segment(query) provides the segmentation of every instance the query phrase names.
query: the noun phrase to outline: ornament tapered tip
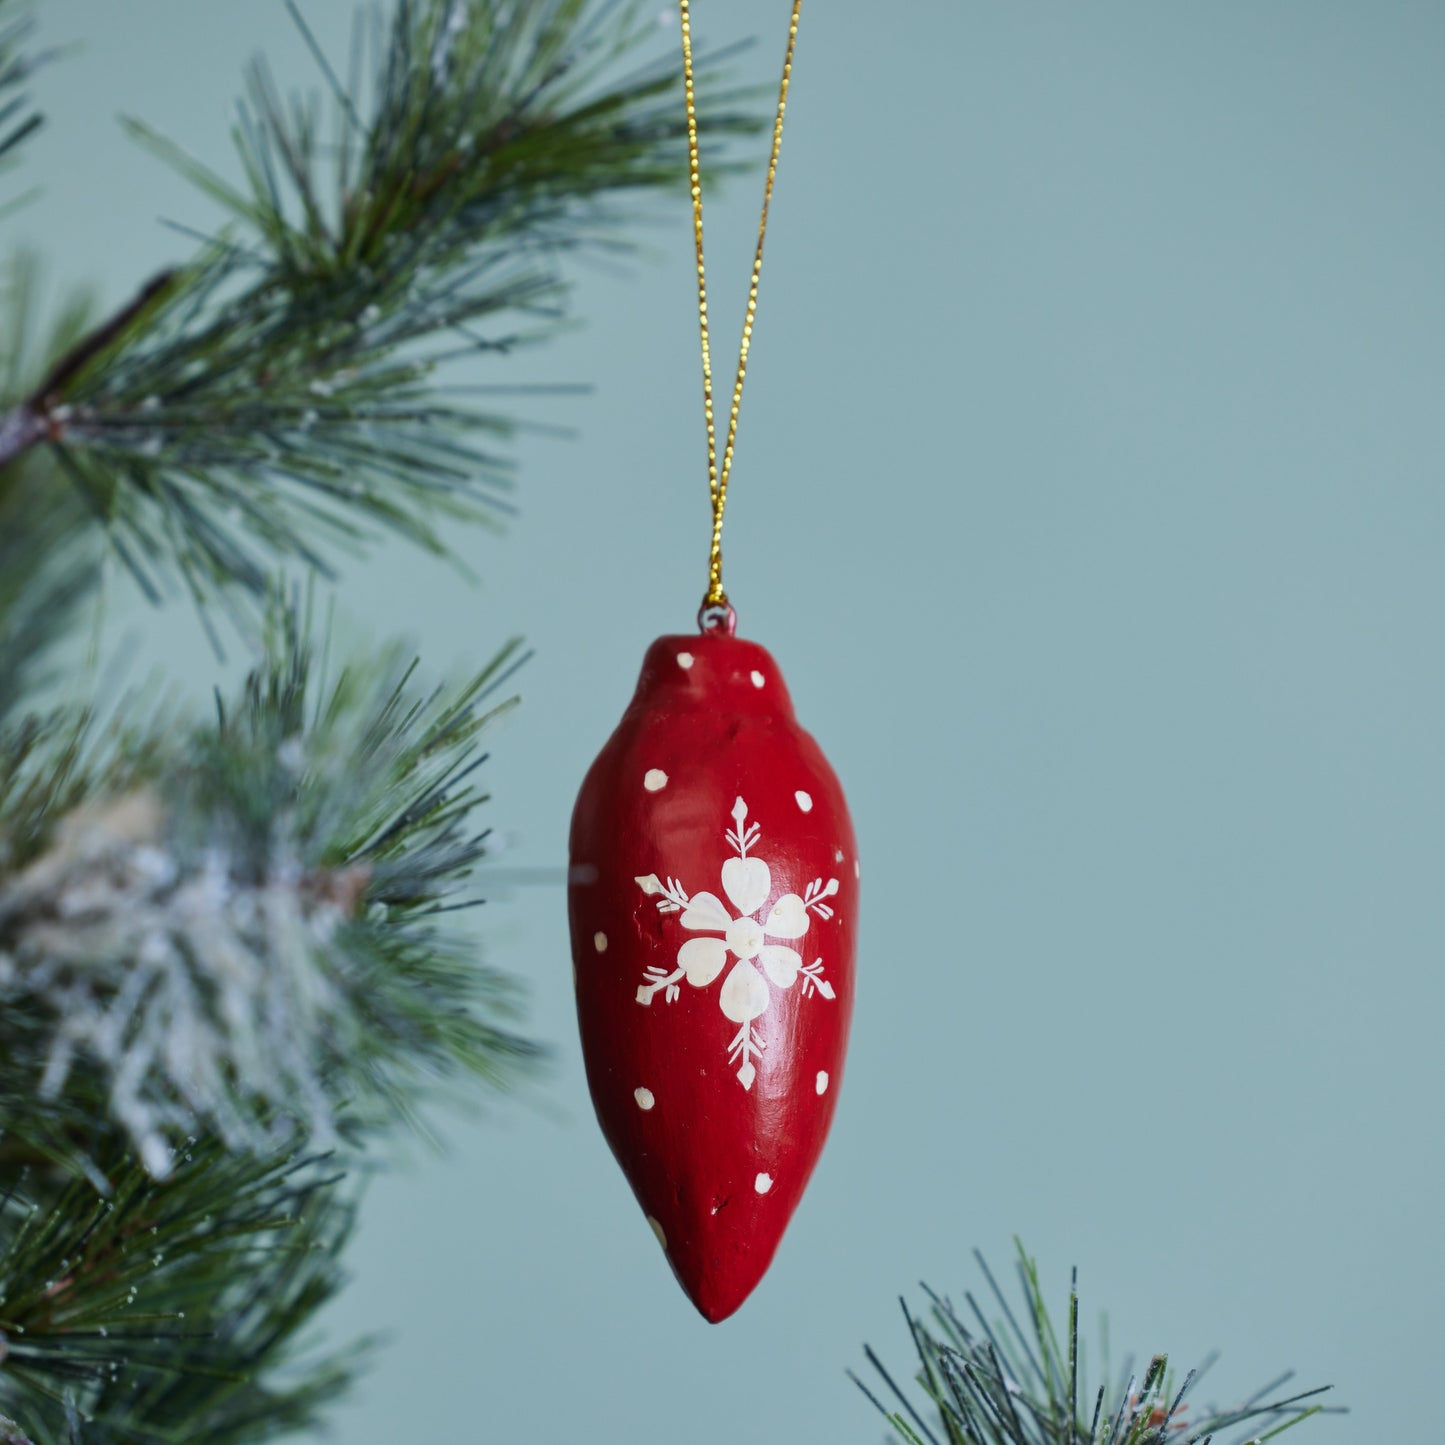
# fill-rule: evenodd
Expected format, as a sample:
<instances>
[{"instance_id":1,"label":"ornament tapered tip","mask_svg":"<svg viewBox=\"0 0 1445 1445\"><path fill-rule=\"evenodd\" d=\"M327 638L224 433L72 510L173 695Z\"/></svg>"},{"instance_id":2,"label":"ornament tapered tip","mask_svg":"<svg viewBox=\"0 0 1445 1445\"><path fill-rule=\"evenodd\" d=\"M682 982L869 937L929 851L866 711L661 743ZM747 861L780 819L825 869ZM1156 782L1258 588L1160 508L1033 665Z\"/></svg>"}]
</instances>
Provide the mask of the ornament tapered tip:
<instances>
[{"instance_id":1,"label":"ornament tapered tip","mask_svg":"<svg viewBox=\"0 0 1445 1445\"><path fill-rule=\"evenodd\" d=\"M769 1172L752 1171L747 1183L702 1195L683 1186L679 1199L676 1186L643 1211L662 1224L654 1225L672 1273L693 1307L708 1322L716 1325L736 1313L753 1294L770 1268L795 1199L773 1200L774 1180ZM768 1219L774 1201L782 1205L779 1213Z\"/></svg>"},{"instance_id":2,"label":"ornament tapered tip","mask_svg":"<svg viewBox=\"0 0 1445 1445\"><path fill-rule=\"evenodd\" d=\"M718 1324L734 1315L749 1298L761 1280L766 1267L754 1276L736 1275L726 1278L708 1277L689 1282L674 1263L674 1274L691 1304L709 1324Z\"/></svg>"},{"instance_id":3,"label":"ornament tapered tip","mask_svg":"<svg viewBox=\"0 0 1445 1445\"><path fill-rule=\"evenodd\" d=\"M694 1304L704 1319L711 1324L719 1324L733 1315L740 1308L746 1297L731 1303L714 1302L706 1304L693 1300Z\"/></svg>"}]
</instances>

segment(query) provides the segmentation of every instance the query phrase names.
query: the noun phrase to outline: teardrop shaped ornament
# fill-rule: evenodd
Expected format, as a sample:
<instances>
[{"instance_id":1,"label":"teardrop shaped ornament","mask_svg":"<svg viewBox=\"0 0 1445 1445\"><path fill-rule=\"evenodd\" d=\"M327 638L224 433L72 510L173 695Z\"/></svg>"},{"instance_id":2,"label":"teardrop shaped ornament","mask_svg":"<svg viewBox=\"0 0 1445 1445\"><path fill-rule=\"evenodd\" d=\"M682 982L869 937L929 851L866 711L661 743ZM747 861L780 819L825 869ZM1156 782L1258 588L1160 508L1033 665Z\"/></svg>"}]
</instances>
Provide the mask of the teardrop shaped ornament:
<instances>
[{"instance_id":1,"label":"teardrop shaped ornament","mask_svg":"<svg viewBox=\"0 0 1445 1445\"><path fill-rule=\"evenodd\" d=\"M683 1289L706 1319L717 1322L737 1310L766 1272L825 1143L840 1086L852 1007L859 868L851 820L837 778L812 737L798 726L780 669L764 647L721 631L661 637L648 650L633 701L586 777L571 822L569 906L578 1016L589 1086L600 1125Z\"/></svg>"}]
</instances>

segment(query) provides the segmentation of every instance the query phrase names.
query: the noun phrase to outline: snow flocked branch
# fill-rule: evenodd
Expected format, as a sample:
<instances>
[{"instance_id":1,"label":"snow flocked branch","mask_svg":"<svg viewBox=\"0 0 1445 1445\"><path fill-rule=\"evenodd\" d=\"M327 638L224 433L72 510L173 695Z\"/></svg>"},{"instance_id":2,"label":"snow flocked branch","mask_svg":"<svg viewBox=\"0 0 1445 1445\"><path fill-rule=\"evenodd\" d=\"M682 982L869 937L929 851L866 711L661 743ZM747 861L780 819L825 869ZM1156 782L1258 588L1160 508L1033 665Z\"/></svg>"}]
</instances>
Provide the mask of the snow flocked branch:
<instances>
[{"instance_id":1,"label":"snow flocked branch","mask_svg":"<svg viewBox=\"0 0 1445 1445\"><path fill-rule=\"evenodd\" d=\"M508 674L509 652L460 690L422 691L401 653L321 679L294 610L278 609L271 655L214 723L140 731L97 765L87 763L83 726L58 775L41 749L14 753L0 796L0 830L10 854L0 858L0 1101L33 1095L54 1136L84 1138L97 1092L151 1174L164 1177L180 1136L213 1130L232 1151L263 1153L301 1137L321 1146L412 1108L428 1085L463 1073L502 1085L533 1051L504 1026L510 999L501 979L478 967L448 908L486 848L476 825L478 735L497 710L486 702ZM38 801L66 795L67 804L36 821Z\"/></svg>"}]
</instances>

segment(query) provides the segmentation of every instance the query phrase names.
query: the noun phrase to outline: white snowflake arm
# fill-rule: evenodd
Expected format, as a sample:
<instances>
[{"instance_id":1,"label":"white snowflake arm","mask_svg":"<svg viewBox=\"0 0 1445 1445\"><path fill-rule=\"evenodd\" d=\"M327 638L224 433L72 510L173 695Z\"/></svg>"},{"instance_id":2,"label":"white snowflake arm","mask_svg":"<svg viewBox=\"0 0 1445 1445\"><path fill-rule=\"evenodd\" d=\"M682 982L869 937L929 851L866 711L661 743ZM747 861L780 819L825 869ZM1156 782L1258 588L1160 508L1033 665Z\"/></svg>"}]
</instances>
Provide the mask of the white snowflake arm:
<instances>
[{"instance_id":1,"label":"white snowflake arm","mask_svg":"<svg viewBox=\"0 0 1445 1445\"><path fill-rule=\"evenodd\" d=\"M755 844L761 833L760 825L756 823L750 825L746 822L748 810L745 801L740 797L736 800L732 813L736 827L726 831L726 838L734 848L739 857L746 859L748 849Z\"/></svg>"},{"instance_id":2,"label":"white snowflake arm","mask_svg":"<svg viewBox=\"0 0 1445 1445\"><path fill-rule=\"evenodd\" d=\"M840 886L836 878L829 879L825 885L819 877L807 886L804 899L805 906L814 911L824 920L831 919L834 914L834 909L822 901L837 894Z\"/></svg>"},{"instance_id":3,"label":"white snowflake arm","mask_svg":"<svg viewBox=\"0 0 1445 1445\"><path fill-rule=\"evenodd\" d=\"M670 974L666 969L650 966L643 970L650 983L639 986L636 997L637 1002L645 1006L650 1005L655 995L660 991L664 991L665 1002L670 1003L681 993L678 985L686 970L680 967Z\"/></svg>"},{"instance_id":4,"label":"white snowflake arm","mask_svg":"<svg viewBox=\"0 0 1445 1445\"><path fill-rule=\"evenodd\" d=\"M690 901L689 896L678 880L669 877L664 884L655 874L634 878L644 893L650 895L662 895L657 904L659 911L665 913L678 912L687 907Z\"/></svg>"},{"instance_id":5,"label":"white snowflake arm","mask_svg":"<svg viewBox=\"0 0 1445 1445\"><path fill-rule=\"evenodd\" d=\"M836 997L833 987L822 975L823 961L821 956L811 964L803 966L800 971L802 993L804 997L809 997L814 989L824 998L831 1000Z\"/></svg>"},{"instance_id":6,"label":"white snowflake arm","mask_svg":"<svg viewBox=\"0 0 1445 1445\"><path fill-rule=\"evenodd\" d=\"M756 1068L752 1061L752 1056L765 1051L766 1043L749 1022L744 1022L730 1045L729 1062L740 1064L736 1075L745 1089L750 1089L756 1077Z\"/></svg>"}]
</instances>

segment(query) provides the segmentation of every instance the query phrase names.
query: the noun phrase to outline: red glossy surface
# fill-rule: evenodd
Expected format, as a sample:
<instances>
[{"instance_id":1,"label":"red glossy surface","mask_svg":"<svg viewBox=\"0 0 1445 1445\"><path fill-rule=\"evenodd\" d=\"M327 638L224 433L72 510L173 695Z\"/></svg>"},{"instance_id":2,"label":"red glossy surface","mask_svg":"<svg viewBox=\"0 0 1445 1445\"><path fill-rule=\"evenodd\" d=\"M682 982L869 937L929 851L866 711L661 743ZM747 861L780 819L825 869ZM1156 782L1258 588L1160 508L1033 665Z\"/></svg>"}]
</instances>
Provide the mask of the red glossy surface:
<instances>
[{"instance_id":1,"label":"red glossy surface","mask_svg":"<svg viewBox=\"0 0 1445 1445\"><path fill-rule=\"evenodd\" d=\"M583 783L572 821L569 903L579 1022L589 1084L601 1126L687 1295L708 1320L719 1321L737 1309L765 1273L824 1144L841 1082L853 996L858 870L853 830L838 781L813 739L798 726L778 665L763 647L722 633L662 637L649 648L633 701Z\"/></svg>"}]
</instances>

